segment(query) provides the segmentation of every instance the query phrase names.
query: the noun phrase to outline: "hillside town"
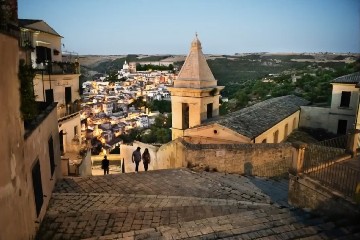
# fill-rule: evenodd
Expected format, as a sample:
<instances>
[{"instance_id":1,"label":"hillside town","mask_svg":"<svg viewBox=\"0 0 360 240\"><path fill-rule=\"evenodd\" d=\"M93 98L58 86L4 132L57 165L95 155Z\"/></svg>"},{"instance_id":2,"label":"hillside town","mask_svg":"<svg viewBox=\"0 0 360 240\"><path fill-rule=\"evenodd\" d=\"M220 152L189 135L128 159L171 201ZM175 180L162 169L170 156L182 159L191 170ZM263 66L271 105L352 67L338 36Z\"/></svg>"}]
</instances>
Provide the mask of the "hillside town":
<instances>
[{"instance_id":1,"label":"hillside town","mask_svg":"<svg viewBox=\"0 0 360 240\"><path fill-rule=\"evenodd\" d=\"M170 101L170 94L167 87L172 85L176 78L176 74L166 71L136 71L136 65L125 61L121 70L117 73L118 81L108 81L108 76L100 77L92 81L87 81L82 84L83 91L80 116L82 123L81 128L84 139L90 140L95 138L101 141L99 142L94 141L92 145L101 144L105 153L118 146L121 141L120 135L127 133L134 128L149 128L155 121L155 119L159 112L152 112L148 109L144 107L139 109L131 104L138 99L141 101L164 100ZM98 154L95 150L93 153Z\"/></svg>"},{"instance_id":2,"label":"hillside town","mask_svg":"<svg viewBox=\"0 0 360 240\"><path fill-rule=\"evenodd\" d=\"M88 78L83 78L82 65L78 58L67 54L62 34L67 35L66 31L57 24L51 25L39 18L42 12L58 11L58 6L50 1L45 9L40 3L23 1L19 6L32 14L34 18L18 11L18 0L2 0L0 6L0 74L2 83L0 90L2 121L0 121L1 144L0 179L0 239L79 240L134 239L255 239L262 240L325 239L360 239L360 63L359 54L337 57L337 61L319 65L306 61L301 65L293 65L292 57L271 60L261 59L258 65L252 65L254 56L244 59L223 56L217 60L208 59L204 52L215 51L203 47L211 46L211 40L218 41L222 52L230 42L214 27L222 39L205 37L210 28L202 29L203 43L196 32L191 41L180 31L182 23L175 27L178 35L168 31L175 47L189 46L184 62L170 61L154 55L139 59L134 53L125 57L91 70L95 74ZM102 3L71 3L86 12L94 10L108 22L118 22L119 18L111 18ZM138 43L130 40L134 32L129 31L126 36L136 51L144 51L141 47L157 49L144 43L158 42L165 34L155 41L148 35ZM203 7L229 14L231 9L245 9L233 1L230 6L214 2ZM154 11L160 9L155 0L152 7L135 4L151 23ZM262 16L271 11L270 19L278 16L272 2L261 15L258 3L248 12ZM66 15L73 23L72 28L86 36L87 26L74 28L81 13L73 20L71 14ZM281 2L289 13L299 12L300 2L290 4ZM196 3L192 1L187 10L188 15L201 16ZM120 6L132 7L126 2L111 1L111 8L116 10L116 17ZM347 15L351 10L331 2L333 8ZM230 23L231 33L237 31L238 25L234 18ZM257 25L247 22L246 35ZM221 111L235 102L235 108L227 112ZM123 46L126 41L118 38L115 46ZM314 6L320 15L323 6ZM62 15L56 23L61 24L65 19ZM32 6L42 11L28 11ZM130 22L126 19L121 30ZM311 23L322 20L314 17ZM102 47L96 42L93 49ZM170 16L164 11L160 17ZM342 41L335 45L347 45ZM239 81L239 75L247 81ZM214 19L224 25L220 18ZM228 35L238 41L239 37ZM130 45L126 52L132 52ZM168 22L175 23L175 18ZM166 45L159 43L166 50Z\"/></svg>"}]
</instances>

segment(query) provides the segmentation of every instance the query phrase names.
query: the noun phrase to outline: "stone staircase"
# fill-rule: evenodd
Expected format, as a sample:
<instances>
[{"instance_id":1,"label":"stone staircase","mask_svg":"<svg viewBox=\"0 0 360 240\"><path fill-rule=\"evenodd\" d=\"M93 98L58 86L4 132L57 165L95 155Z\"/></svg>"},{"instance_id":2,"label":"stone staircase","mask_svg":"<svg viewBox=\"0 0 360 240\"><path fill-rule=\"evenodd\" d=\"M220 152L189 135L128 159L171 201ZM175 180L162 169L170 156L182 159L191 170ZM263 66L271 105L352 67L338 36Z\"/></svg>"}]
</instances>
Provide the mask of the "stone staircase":
<instances>
[{"instance_id":1,"label":"stone staircase","mask_svg":"<svg viewBox=\"0 0 360 240\"><path fill-rule=\"evenodd\" d=\"M205 172L198 173L185 169L176 170L162 170L136 174L121 174L83 178L66 178L59 182L52 196L49 208L38 232L37 239L84 239L88 240L101 239L360 239L360 222L343 219L331 220L322 218L304 210L291 208L287 203L287 179L275 180L252 177L245 177L234 174L211 173Z\"/></svg>"}]
</instances>

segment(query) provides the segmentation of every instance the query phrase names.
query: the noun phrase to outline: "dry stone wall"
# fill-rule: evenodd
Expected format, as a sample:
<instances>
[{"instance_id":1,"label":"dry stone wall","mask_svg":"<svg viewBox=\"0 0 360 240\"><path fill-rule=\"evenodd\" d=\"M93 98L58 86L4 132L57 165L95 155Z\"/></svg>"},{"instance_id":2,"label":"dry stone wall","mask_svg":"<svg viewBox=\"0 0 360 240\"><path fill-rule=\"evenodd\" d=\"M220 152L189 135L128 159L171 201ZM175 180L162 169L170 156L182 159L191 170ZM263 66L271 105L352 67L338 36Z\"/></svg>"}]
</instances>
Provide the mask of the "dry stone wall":
<instances>
[{"instance_id":1,"label":"dry stone wall","mask_svg":"<svg viewBox=\"0 0 360 240\"><path fill-rule=\"evenodd\" d=\"M291 144L284 143L278 144L215 144L202 145L198 144L191 144L183 141L184 146L186 164L191 166L198 165L208 168L210 170L214 170L222 172L235 173L268 177L273 177L287 174L291 163L293 151Z\"/></svg>"}]
</instances>

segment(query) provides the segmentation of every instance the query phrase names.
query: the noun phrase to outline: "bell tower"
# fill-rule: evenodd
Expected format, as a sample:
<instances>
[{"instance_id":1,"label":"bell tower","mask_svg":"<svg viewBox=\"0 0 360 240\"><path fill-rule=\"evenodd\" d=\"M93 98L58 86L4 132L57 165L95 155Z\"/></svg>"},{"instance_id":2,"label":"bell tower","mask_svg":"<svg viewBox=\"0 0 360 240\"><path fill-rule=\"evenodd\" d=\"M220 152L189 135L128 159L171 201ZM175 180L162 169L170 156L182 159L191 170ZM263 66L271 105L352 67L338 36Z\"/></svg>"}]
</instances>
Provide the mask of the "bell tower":
<instances>
[{"instance_id":1,"label":"bell tower","mask_svg":"<svg viewBox=\"0 0 360 240\"><path fill-rule=\"evenodd\" d=\"M204 55L202 51L201 43L196 34L195 39L192 41L190 51L181 69L177 78L174 82L174 86L167 89L171 92L172 114L172 140L184 136L184 130L190 128L201 125L202 122L208 119L219 115L219 103L220 91L225 87L221 86L217 86L217 81L214 77L207 63Z\"/></svg>"}]
</instances>

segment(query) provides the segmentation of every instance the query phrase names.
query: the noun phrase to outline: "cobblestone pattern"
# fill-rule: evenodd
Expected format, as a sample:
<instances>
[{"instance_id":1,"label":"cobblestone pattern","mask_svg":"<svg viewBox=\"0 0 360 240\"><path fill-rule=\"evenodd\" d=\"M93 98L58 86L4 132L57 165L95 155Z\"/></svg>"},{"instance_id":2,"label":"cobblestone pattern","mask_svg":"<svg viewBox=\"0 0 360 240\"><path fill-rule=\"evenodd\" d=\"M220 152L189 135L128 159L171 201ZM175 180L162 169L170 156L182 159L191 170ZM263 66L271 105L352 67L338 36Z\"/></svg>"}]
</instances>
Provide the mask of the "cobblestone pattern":
<instances>
[{"instance_id":1,"label":"cobblestone pattern","mask_svg":"<svg viewBox=\"0 0 360 240\"><path fill-rule=\"evenodd\" d=\"M197 173L184 169L180 170L166 170L135 174L125 174L102 176L86 178L68 178L59 182L49 204L49 208L38 233L37 239L56 239L60 240L73 239L103 240L108 239L256 239L296 239L300 238L317 239L330 239L346 236L350 239L356 235L360 227L344 223L341 227L305 212L298 210L293 211L285 204L287 193L287 180L273 180L218 173Z\"/></svg>"},{"instance_id":2,"label":"cobblestone pattern","mask_svg":"<svg viewBox=\"0 0 360 240\"><path fill-rule=\"evenodd\" d=\"M269 202L269 198L266 194L262 194L257 188L254 190L249 187L250 191L240 191L220 181L214 180L210 181L209 179L185 169L180 170L162 170L136 174L135 173L127 174L116 174L86 178L67 178L59 182L56 186L55 192L64 193L101 193L124 194L160 195L171 196L186 196L210 198L214 198L231 199L258 202ZM237 178L238 186L249 185L244 177Z\"/></svg>"}]
</instances>

